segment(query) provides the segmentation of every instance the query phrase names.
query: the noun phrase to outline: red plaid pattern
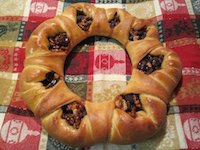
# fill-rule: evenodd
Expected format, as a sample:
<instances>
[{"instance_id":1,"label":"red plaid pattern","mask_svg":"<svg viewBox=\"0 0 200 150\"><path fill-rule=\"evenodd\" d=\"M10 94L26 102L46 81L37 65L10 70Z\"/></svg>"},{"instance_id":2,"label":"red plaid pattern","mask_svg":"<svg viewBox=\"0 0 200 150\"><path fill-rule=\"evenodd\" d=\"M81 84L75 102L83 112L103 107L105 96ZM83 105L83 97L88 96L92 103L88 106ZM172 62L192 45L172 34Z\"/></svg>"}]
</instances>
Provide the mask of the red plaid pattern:
<instances>
[{"instance_id":1,"label":"red plaid pattern","mask_svg":"<svg viewBox=\"0 0 200 150\"><path fill-rule=\"evenodd\" d=\"M183 0L153 0L149 1L141 0L136 1L132 0L85 0L85 2L89 2L94 4L98 7L117 7L125 9L137 17L150 19L158 28L160 40L167 47L177 52L181 59L183 67L183 77L181 83L177 88L171 101L168 113L166 126L153 138L142 143L131 145L125 145L101 144L83 149L127 149L125 150L150 149L196 149L200 148L200 90L200 4L199 0L193 0L189 1ZM75 149L62 144L58 141L50 137L42 128L39 120L36 119L31 111L26 106L20 96L18 82L20 74L23 69L23 64L25 57L25 48L27 40L34 29L41 23L46 20L62 13L63 9L72 3L77 2L72 0L60 1L54 0L50 1L46 0L23 0L16 2L13 0L7 0L1 4L0 15L0 149L24 149L37 150ZM124 88L131 75L131 65L129 57L122 46L116 41L112 39L104 37L90 37L74 48L66 60L65 75L65 79L70 89L83 98L96 102L100 102L114 97Z\"/></svg>"}]
</instances>

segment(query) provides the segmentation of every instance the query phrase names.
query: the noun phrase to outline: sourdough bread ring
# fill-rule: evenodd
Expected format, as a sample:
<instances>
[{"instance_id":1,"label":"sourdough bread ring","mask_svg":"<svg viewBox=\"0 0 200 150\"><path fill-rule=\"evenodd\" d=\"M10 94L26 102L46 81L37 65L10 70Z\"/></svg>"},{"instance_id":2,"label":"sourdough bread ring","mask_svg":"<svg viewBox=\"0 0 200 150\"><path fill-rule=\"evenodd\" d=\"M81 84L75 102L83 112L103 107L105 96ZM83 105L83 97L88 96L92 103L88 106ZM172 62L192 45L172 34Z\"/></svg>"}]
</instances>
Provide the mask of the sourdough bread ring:
<instances>
[{"instance_id":1,"label":"sourdough bread ring","mask_svg":"<svg viewBox=\"0 0 200 150\"><path fill-rule=\"evenodd\" d=\"M157 28L149 24L148 20L139 19L131 15L126 10L114 8L107 9L95 7L94 5L86 3L75 3L66 8L62 14L46 21L39 25L32 33L28 41L26 49L26 57L23 71L20 78L20 88L22 97L30 110L32 110L35 116L41 119L42 125L51 136L70 146L90 146L99 143L107 142L117 144L129 144L139 142L151 137L158 131L165 122L167 109L166 106L169 101L171 96L181 77L181 63L179 58L175 52L162 46L159 40L158 35ZM63 69L66 58L70 52L78 43L91 36L96 35L110 37L119 41L126 49L132 64L132 75L125 88L115 99L111 99L100 103L93 103L88 100L83 100L68 88L64 80L64 73Z\"/></svg>"}]
</instances>

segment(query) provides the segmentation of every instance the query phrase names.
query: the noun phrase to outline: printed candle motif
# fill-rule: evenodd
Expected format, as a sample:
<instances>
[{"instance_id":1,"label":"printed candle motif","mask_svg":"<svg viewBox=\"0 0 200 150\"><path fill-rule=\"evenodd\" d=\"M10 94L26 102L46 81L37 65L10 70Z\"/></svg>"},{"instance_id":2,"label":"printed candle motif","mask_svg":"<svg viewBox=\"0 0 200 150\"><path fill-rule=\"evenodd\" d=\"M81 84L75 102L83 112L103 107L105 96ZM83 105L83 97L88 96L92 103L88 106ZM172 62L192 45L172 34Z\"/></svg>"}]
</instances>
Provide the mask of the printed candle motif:
<instances>
[{"instance_id":1,"label":"printed candle motif","mask_svg":"<svg viewBox=\"0 0 200 150\"><path fill-rule=\"evenodd\" d=\"M200 119L198 118L189 118L191 119L186 120L183 125L186 136L190 141L196 142L200 142Z\"/></svg>"},{"instance_id":2,"label":"printed candle motif","mask_svg":"<svg viewBox=\"0 0 200 150\"><path fill-rule=\"evenodd\" d=\"M188 10L186 3L187 2L189 1L181 0L160 0L160 7L163 14L163 17L167 19L180 19L180 14L181 16L181 18L190 18Z\"/></svg>"},{"instance_id":3,"label":"printed candle motif","mask_svg":"<svg viewBox=\"0 0 200 150\"><path fill-rule=\"evenodd\" d=\"M58 3L58 1L52 1L44 0L42 1L32 0L30 6L30 12L29 16L32 21L43 21L49 18L51 18L55 16L56 15L56 11Z\"/></svg>"},{"instance_id":4,"label":"printed candle motif","mask_svg":"<svg viewBox=\"0 0 200 150\"><path fill-rule=\"evenodd\" d=\"M31 12L37 14L41 14L45 13L49 10L54 10L57 8L55 7L49 7L47 3L43 2L33 2L31 5Z\"/></svg>"},{"instance_id":5,"label":"printed candle motif","mask_svg":"<svg viewBox=\"0 0 200 150\"><path fill-rule=\"evenodd\" d=\"M200 85L200 55L199 51L200 37L200 0L82 0L104 8L117 7L126 10L140 18L149 18L152 23L157 25L158 30L161 42L165 42L165 46L177 52L181 59L183 67L183 76L180 88L170 103L166 126L153 138L142 143L133 145L126 145L100 144L85 149L92 150L96 148L105 149L137 150L174 149L199 149L200 145ZM25 56L25 49L26 43L34 29L42 22L57 15L62 13L64 8L76 2L81 2L77 0L55 0L51 1L47 0L21 0L16 3L15 0L7 0L1 4L0 15L0 117L0 149L17 149L40 150L75 149L80 150L84 148L73 148L63 144L49 136L41 127L40 121L34 118L33 114L26 106L22 100L19 93L18 81L22 70ZM132 71L132 66L129 57L117 41L111 38L96 36L84 40L81 44L74 48L68 58L69 64L66 70L65 79L71 90L78 93L81 98L91 100L98 102L113 98L121 91L125 88L128 80Z\"/></svg>"},{"instance_id":6,"label":"printed candle motif","mask_svg":"<svg viewBox=\"0 0 200 150\"><path fill-rule=\"evenodd\" d=\"M94 66L95 66L94 70L95 74L103 73L108 74L110 73L115 74L124 74L125 72L125 56L126 56L124 51L120 50L115 50L115 53L112 52L112 50L97 50L99 51L95 51L94 56Z\"/></svg>"},{"instance_id":7,"label":"printed candle motif","mask_svg":"<svg viewBox=\"0 0 200 150\"><path fill-rule=\"evenodd\" d=\"M114 59L112 55L106 54L102 54L97 56L95 61L95 65L98 69L107 70L108 70L114 67L115 64L120 64L125 62L122 60L118 60Z\"/></svg>"},{"instance_id":8,"label":"printed candle motif","mask_svg":"<svg viewBox=\"0 0 200 150\"><path fill-rule=\"evenodd\" d=\"M37 136L41 133L40 132L31 130L28 129L27 124L20 120L16 120L12 119L14 120L10 120L6 122L3 126L1 130L1 137L3 140L5 142L9 144L14 144L21 143L26 137L26 136L30 135L28 136Z\"/></svg>"},{"instance_id":9,"label":"printed candle motif","mask_svg":"<svg viewBox=\"0 0 200 150\"><path fill-rule=\"evenodd\" d=\"M161 8L167 11L175 11L180 7L182 7L187 6L183 3L179 3L175 0L162 0L160 3Z\"/></svg>"},{"instance_id":10,"label":"printed candle motif","mask_svg":"<svg viewBox=\"0 0 200 150\"><path fill-rule=\"evenodd\" d=\"M0 132L0 149L23 149L38 150L38 146L40 138L41 131L41 127L40 122L32 117L26 117L19 115L12 114L11 111L10 113L6 113L5 116Z\"/></svg>"},{"instance_id":11,"label":"printed candle motif","mask_svg":"<svg viewBox=\"0 0 200 150\"><path fill-rule=\"evenodd\" d=\"M198 149L200 145L200 117L199 113L185 113L180 115L182 123L184 135L187 143L188 147L191 147L195 149Z\"/></svg>"}]
</instances>

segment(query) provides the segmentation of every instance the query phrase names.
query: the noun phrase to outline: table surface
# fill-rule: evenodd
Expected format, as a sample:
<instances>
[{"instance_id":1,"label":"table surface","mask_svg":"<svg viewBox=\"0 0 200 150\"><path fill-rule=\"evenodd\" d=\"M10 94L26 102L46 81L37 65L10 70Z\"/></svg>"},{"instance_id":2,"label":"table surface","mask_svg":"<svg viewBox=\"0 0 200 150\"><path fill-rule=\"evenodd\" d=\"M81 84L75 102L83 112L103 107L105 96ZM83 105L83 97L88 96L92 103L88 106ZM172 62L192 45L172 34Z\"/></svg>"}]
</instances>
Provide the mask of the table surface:
<instances>
[{"instance_id":1,"label":"table surface","mask_svg":"<svg viewBox=\"0 0 200 150\"><path fill-rule=\"evenodd\" d=\"M173 149L183 149L200 148L200 0L101 0L84 0L90 2L97 6L106 8L113 7L122 8L139 18L150 19L158 28L160 40L165 46L177 52L181 59L183 67L183 76L180 84L173 96L171 100L167 118L166 126L162 128L160 132L150 139L141 143L130 145L100 144L84 149L102 149L147 150L164 149L168 150ZM41 126L40 120L36 119L31 111L27 109L20 95L18 83L21 71L23 70L23 64L25 57L25 47L28 39L32 31L42 22L57 15L62 13L63 9L75 1L70 0L60 1L54 0L50 1L46 0L19 0L16 4L16 0L0 0L1 7L0 12L0 149L25 149L33 150L82 149L80 148L72 148L62 144L48 135ZM70 54L66 62L65 75L66 81L71 90L83 98L91 99L96 102L102 101L106 98L112 98L117 95L122 88L126 86L126 82L130 78L131 70L131 66L130 61L125 51L118 42L110 38L96 36L85 40L78 45Z\"/></svg>"}]
</instances>

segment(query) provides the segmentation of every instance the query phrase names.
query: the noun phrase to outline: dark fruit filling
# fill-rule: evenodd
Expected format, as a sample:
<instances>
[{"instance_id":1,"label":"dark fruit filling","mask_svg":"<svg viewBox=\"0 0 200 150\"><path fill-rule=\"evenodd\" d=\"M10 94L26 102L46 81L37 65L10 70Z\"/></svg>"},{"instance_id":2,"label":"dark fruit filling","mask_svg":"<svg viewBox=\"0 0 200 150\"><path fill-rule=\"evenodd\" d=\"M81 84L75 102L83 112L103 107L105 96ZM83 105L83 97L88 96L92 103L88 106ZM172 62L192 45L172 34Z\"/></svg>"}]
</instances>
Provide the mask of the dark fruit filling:
<instances>
[{"instance_id":1,"label":"dark fruit filling","mask_svg":"<svg viewBox=\"0 0 200 150\"><path fill-rule=\"evenodd\" d=\"M131 41L144 39L146 37L147 29L145 28L139 29L141 30L136 30L133 28L131 28L129 32L129 40Z\"/></svg>"},{"instance_id":2,"label":"dark fruit filling","mask_svg":"<svg viewBox=\"0 0 200 150\"><path fill-rule=\"evenodd\" d=\"M84 105L80 102L72 102L72 103L65 105L62 107L62 111L63 111L62 115L62 119L65 119L68 123L68 124L72 126L76 129L78 129L80 125L82 119L86 114L87 116L87 113Z\"/></svg>"},{"instance_id":3,"label":"dark fruit filling","mask_svg":"<svg viewBox=\"0 0 200 150\"><path fill-rule=\"evenodd\" d=\"M89 16L86 15L86 13L85 15L83 11L81 11L77 10L77 18L76 22L81 29L85 31L88 31L93 20L93 18Z\"/></svg>"},{"instance_id":4,"label":"dark fruit filling","mask_svg":"<svg viewBox=\"0 0 200 150\"><path fill-rule=\"evenodd\" d=\"M116 99L115 103L115 107L120 109L126 112L132 116L134 119L136 116L136 112L142 110L142 105L140 101L139 94L135 94L131 93L132 94L121 95Z\"/></svg>"},{"instance_id":5,"label":"dark fruit filling","mask_svg":"<svg viewBox=\"0 0 200 150\"><path fill-rule=\"evenodd\" d=\"M58 82L59 78L59 76L53 71L49 72L48 72L45 77L47 78L45 79L42 81L41 81L43 85L43 87L44 85L46 89L52 87Z\"/></svg>"},{"instance_id":6,"label":"dark fruit filling","mask_svg":"<svg viewBox=\"0 0 200 150\"><path fill-rule=\"evenodd\" d=\"M138 69L144 72L145 74L149 74L156 70L157 70L161 69L161 65L163 61L164 57L163 55L154 56L150 54L148 54L139 62L138 67Z\"/></svg>"},{"instance_id":7,"label":"dark fruit filling","mask_svg":"<svg viewBox=\"0 0 200 150\"><path fill-rule=\"evenodd\" d=\"M117 13L118 12L116 12L113 17L109 22L110 28L113 28L120 23L120 19Z\"/></svg>"},{"instance_id":8,"label":"dark fruit filling","mask_svg":"<svg viewBox=\"0 0 200 150\"><path fill-rule=\"evenodd\" d=\"M68 37L66 33L67 32L64 32L60 33L54 36L50 37L48 37L49 43L49 50L52 51L66 51L64 50L68 49L69 42L70 42Z\"/></svg>"}]
</instances>

